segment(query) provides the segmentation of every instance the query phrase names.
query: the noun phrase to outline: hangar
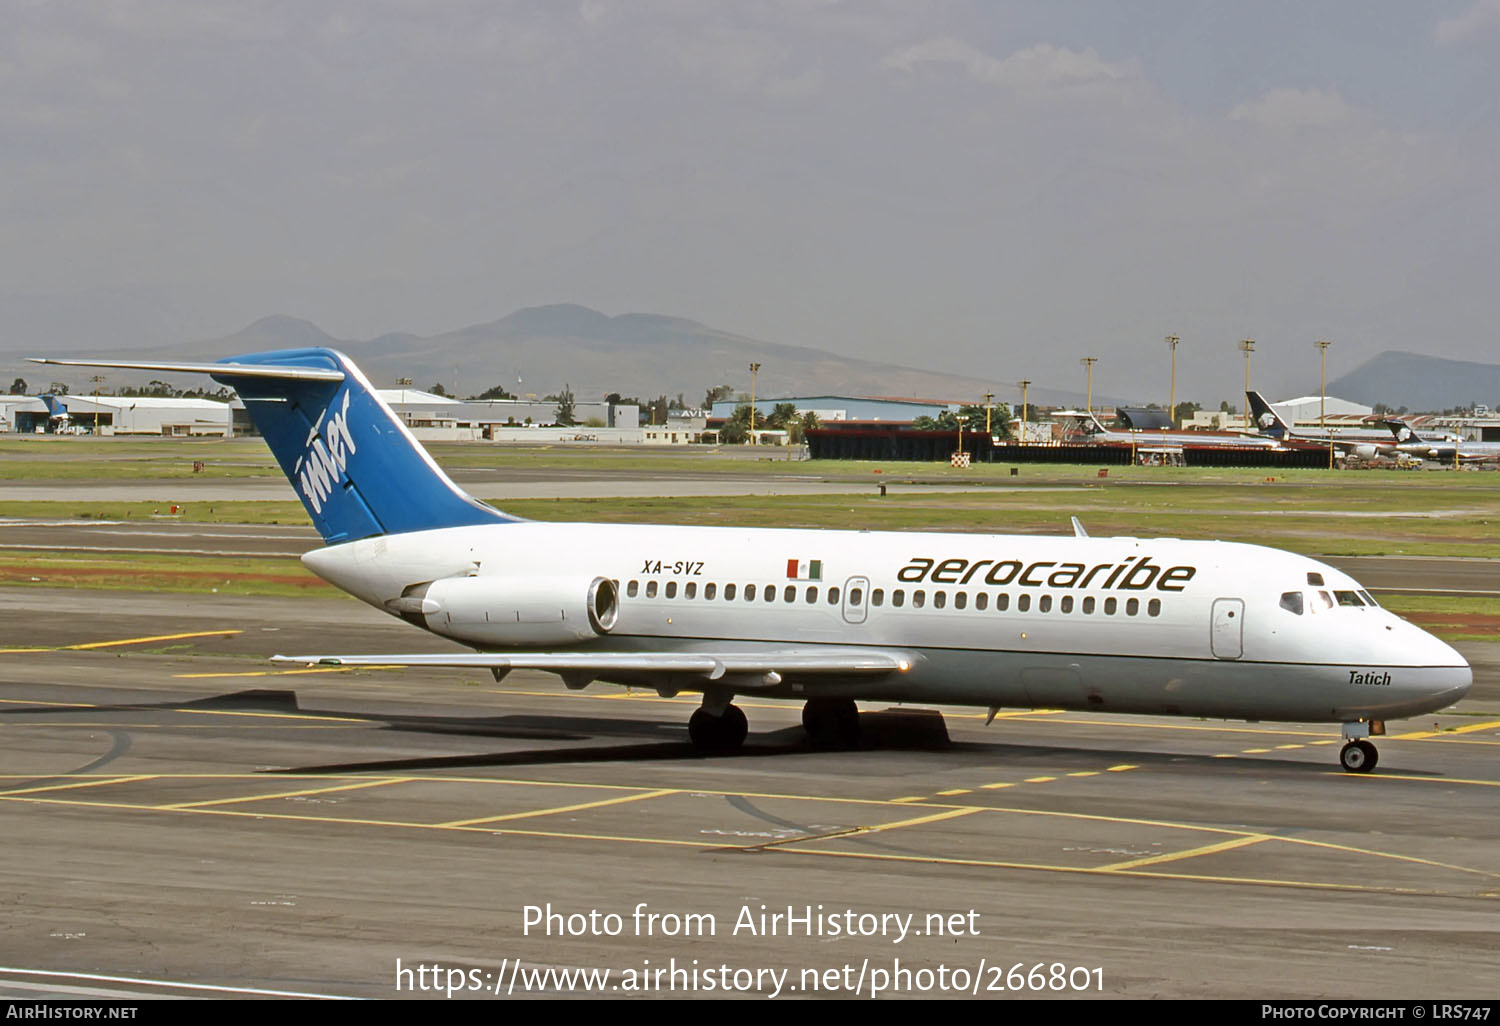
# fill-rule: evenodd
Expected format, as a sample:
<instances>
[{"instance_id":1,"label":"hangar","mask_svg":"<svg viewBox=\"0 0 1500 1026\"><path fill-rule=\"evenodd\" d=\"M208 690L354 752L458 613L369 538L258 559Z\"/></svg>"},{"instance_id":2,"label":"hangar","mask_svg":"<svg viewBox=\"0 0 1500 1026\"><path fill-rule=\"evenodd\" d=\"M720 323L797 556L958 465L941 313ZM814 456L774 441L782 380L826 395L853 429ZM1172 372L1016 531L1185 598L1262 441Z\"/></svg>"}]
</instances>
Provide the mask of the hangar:
<instances>
[{"instance_id":1,"label":"hangar","mask_svg":"<svg viewBox=\"0 0 1500 1026\"><path fill-rule=\"evenodd\" d=\"M28 398L19 403L7 403L0 411L4 413L10 430L25 433L88 433L105 435L136 434L179 436L231 436L233 425L230 403L207 399L167 397L87 396L63 394Z\"/></svg>"}]
</instances>

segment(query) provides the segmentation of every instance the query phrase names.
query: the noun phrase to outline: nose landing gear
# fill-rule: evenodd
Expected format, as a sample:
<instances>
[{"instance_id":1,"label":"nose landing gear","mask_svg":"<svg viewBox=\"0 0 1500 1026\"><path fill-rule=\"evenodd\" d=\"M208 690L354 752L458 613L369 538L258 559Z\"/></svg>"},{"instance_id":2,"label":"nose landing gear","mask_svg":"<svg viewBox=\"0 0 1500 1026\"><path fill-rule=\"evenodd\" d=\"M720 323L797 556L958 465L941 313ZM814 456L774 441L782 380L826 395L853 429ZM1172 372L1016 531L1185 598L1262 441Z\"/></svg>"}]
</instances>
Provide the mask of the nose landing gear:
<instances>
[{"instance_id":1,"label":"nose landing gear","mask_svg":"<svg viewBox=\"0 0 1500 1026\"><path fill-rule=\"evenodd\" d=\"M1368 773L1374 769L1378 761L1378 751L1367 738L1372 735L1385 735L1385 721L1374 720L1343 723L1343 736L1346 742L1340 752L1340 763L1344 770L1354 773Z\"/></svg>"}]
</instances>

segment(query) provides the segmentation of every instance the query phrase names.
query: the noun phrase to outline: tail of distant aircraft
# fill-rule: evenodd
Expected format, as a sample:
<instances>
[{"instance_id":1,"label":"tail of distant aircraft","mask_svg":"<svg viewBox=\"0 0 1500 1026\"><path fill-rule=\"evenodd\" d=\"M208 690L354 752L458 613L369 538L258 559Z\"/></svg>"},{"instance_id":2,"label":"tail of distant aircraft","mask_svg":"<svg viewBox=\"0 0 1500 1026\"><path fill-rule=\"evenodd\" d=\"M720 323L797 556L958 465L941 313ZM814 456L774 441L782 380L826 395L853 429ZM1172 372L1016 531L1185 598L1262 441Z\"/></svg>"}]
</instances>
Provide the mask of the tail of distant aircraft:
<instances>
[{"instance_id":1,"label":"tail of distant aircraft","mask_svg":"<svg viewBox=\"0 0 1500 1026\"><path fill-rule=\"evenodd\" d=\"M1292 429L1257 391L1248 390L1246 394L1250 410L1252 426L1263 434L1282 442L1293 435Z\"/></svg>"},{"instance_id":2,"label":"tail of distant aircraft","mask_svg":"<svg viewBox=\"0 0 1500 1026\"><path fill-rule=\"evenodd\" d=\"M310 348L250 354L215 363L198 364L44 360L38 362L184 372L206 373L238 394L326 543L333 544L377 535L517 520L470 497L445 475L353 363L334 349Z\"/></svg>"},{"instance_id":3,"label":"tail of distant aircraft","mask_svg":"<svg viewBox=\"0 0 1500 1026\"><path fill-rule=\"evenodd\" d=\"M1400 420L1392 419L1387 419L1382 422L1393 434L1398 444L1417 443L1425 441L1408 425Z\"/></svg>"}]
</instances>

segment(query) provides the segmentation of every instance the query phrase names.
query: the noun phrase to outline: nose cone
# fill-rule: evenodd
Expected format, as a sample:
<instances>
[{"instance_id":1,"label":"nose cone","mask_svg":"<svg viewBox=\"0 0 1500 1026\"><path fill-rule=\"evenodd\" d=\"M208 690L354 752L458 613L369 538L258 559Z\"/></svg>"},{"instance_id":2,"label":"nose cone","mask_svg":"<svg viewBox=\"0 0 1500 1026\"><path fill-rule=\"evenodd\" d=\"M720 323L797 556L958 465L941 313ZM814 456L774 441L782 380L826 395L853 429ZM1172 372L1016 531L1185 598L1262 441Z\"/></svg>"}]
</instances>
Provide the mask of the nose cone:
<instances>
[{"instance_id":1,"label":"nose cone","mask_svg":"<svg viewBox=\"0 0 1500 1026\"><path fill-rule=\"evenodd\" d=\"M1387 643L1388 660L1392 665L1411 668L1404 676L1411 682L1404 689L1411 699L1423 702L1431 712L1453 704L1465 697L1472 685L1472 670L1464 656L1446 642L1416 626L1393 616Z\"/></svg>"}]
</instances>

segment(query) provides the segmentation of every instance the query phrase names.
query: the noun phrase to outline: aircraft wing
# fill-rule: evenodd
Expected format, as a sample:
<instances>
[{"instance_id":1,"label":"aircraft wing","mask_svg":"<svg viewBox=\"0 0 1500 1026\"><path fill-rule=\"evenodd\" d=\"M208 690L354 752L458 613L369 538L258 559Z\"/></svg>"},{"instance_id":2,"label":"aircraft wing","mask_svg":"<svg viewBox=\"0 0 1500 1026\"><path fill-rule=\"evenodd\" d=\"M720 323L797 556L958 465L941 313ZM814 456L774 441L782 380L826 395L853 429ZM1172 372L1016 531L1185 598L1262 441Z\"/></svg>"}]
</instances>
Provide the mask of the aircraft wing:
<instances>
[{"instance_id":1,"label":"aircraft wing","mask_svg":"<svg viewBox=\"0 0 1500 1026\"><path fill-rule=\"evenodd\" d=\"M875 676L909 671L914 657L901 651L844 647L795 648L785 647L739 651L666 653L650 652L528 652L366 655L276 655L272 662L322 666L435 667L487 669L501 674L516 669L533 669L557 673L569 678L643 674L677 675L712 682L734 674L736 686L746 686L744 676L770 677L760 686L774 686L785 673Z\"/></svg>"}]
</instances>

